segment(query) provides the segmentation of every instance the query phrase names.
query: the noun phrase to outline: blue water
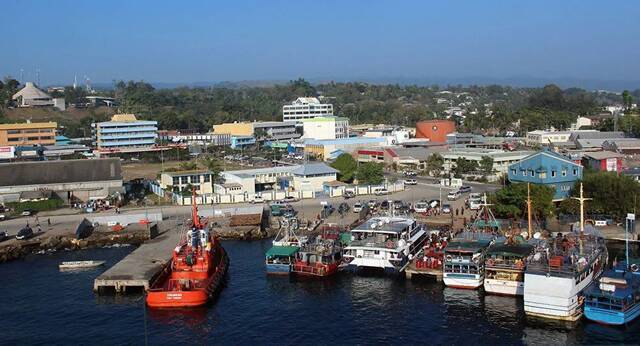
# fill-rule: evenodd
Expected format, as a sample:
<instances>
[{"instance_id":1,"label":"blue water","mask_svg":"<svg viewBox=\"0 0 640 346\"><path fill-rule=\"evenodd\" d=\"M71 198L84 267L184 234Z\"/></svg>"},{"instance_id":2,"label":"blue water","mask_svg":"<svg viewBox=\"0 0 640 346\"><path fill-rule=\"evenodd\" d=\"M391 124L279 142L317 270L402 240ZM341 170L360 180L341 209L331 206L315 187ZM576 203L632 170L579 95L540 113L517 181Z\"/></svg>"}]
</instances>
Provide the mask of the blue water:
<instances>
[{"instance_id":1,"label":"blue water","mask_svg":"<svg viewBox=\"0 0 640 346\"><path fill-rule=\"evenodd\" d=\"M142 297L136 295L99 297L92 293L93 279L131 251L134 247L89 250L30 256L25 259L0 265L0 344L152 344L280 344L501 344L584 344L639 343L640 320L626 327L608 327L582 320L576 325L532 320L525 317L521 299L485 295L480 292L444 288L432 281L353 276L345 273L323 281L265 277L262 257L270 244L266 241L244 242L226 241L224 246L229 252L231 263L227 286L208 309L161 312L145 309ZM100 259L108 261L107 266L96 270L62 274L56 267L62 260ZM615 257L620 251L619 247L611 251Z\"/></svg>"}]
</instances>

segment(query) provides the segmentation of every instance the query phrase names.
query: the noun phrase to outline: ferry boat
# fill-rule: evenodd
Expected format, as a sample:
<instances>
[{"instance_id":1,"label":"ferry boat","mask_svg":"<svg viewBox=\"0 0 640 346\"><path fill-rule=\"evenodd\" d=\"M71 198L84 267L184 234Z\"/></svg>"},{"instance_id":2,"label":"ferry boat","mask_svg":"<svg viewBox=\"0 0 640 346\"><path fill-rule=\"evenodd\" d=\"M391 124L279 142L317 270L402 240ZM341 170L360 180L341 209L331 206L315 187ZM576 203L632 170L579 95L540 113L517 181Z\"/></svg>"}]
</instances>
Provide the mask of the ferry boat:
<instances>
[{"instance_id":1,"label":"ferry boat","mask_svg":"<svg viewBox=\"0 0 640 346\"><path fill-rule=\"evenodd\" d=\"M157 281L152 286L147 293L146 301L148 306L154 308L193 307L205 305L219 288L227 271L229 262L227 254L217 238L211 235L206 222L201 221L198 212L194 190L192 201L192 219L191 228L182 236L180 241L173 251L170 264Z\"/></svg>"},{"instance_id":2,"label":"ferry boat","mask_svg":"<svg viewBox=\"0 0 640 346\"><path fill-rule=\"evenodd\" d=\"M338 237L330 237L322 235L315 238L315 241L303 244L297 253L292 268L292 273L302 276L324 277L332 275L336 273L342 261L342 247L340 246Z\"/></svg>"},{"instance_id":3,"label":"ferry boat","mask_svg":"<svg viewBox=\"0 0 640 346\"><path fill-rule=\"evenodd\" d=\"M380 216L371 218L359 226L351 230L351 243L345 248L344 261L346 269L355 272L365 269L382 269L385 273L394 274L402 272L409 263L409 256L413 257L420 251L427 236L427 231L412 218L395 216Z\"/></svg>"},{"instance_id":4,"label":"ferry boat","mask_svg":"<svg viewBox=\"0 0 640 346\"><path fill-rule=\"evenodd\" d=\"M281 228L272 243L274 245L265 253L265 266L267 274L278 275L289 275L296 256L305 239L297 236L294 231L297 227L297 219L283 219Z\"/></svg>"},{"instance_id":5,"label":"ferry boat","mask_svg":"<svg viewBox=\"0 0 640 346\"><path fill-rule=\"evenodd\" d=\"M600 323L612 325L622 325L630 322L640 316L640 259L635 259L629 266L626 261L618 264L615 268L604 273L600 279L587 288L585 292L585 299L584 314L587 319Z\"/></svg>"},{"instance_id":6,"label":"ferry boat","mask_svg":"<svg viewBox=\"0 0 640 346\"><path fill-rule=\"evenodd\" d=\"M534 245L538 241L532 237L532 215L531 211L532 201L530 197L530 186L527 184L527 207L528 227L527 232L520 233L508 234L508 239L506 243L495 244L490 247L487 252L485 262L485 269L484 290L489 293L504 295L524 295L524 274L528 258L534 251ZM529 243L525 242L525 239L529 239Z\"/></svg>"},{"instance_id":7,"label":"ferry boat","mask_svg":"<svg viewBox=\"0 0 640 346\"><path fill-rule=\"evenodd\" d=\"M546 246L538 246L528 263L525 271L524 308L526 314L531 316L569 321L577 321L581 316L584 299L583 292L592 282L600 276L607 263L608 254L604 239L594 227L585 231L584 222L584 204L583 189L581 184L580 189L580 197L576 198L580 201L580 222L579 231L575 231L552 238L546 239Z\"/></svg>"},{"instance_id":8,"label":"ferry boat","mask_svg":"<svg viewBox=\"0 0 640 346\"><path fill-rule=\"evenodd\" d=\"M463 232L457 236L449 243L445 249L445 255L443 269L443 280L446 286L455 288L472 289L476 289L483 285L484 277L484 259L487 248L495 242L496 236L490 233L474 232Z\"/></svg>"},{"instance_id":9,"label":"ferry boat","mask_svg":"<svg viewBox=\"0 0 640 346\"><path fill-rule=\"evenodd\" d=\"M524 295L524 274L528 256L532 254L534 246L527 243L512 243L510 244L496 244L490 247L487 252L485 262L485 269L484 290L489 293L505 295Z\"/></svg>"}]
</instances>

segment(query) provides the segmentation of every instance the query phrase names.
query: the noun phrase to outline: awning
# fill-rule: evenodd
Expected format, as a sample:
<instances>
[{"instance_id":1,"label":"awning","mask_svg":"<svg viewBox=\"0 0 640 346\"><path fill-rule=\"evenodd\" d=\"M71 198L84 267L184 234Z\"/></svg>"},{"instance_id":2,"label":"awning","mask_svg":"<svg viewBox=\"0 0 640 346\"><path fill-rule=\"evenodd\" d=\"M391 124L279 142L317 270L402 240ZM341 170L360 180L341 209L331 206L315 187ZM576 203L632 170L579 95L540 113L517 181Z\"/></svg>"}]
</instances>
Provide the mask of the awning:
<instances>
[{"instance_id":1,"label":"awning","mask_svg":"<svg viewBox=\"0 0 640 346\"><path fill-rule=\"evenodd\" d=\"M299 248L295 246L274 246L268 250L266 254L267 257L288 257L292 256L299 251Z\"/></svg>"}]
</instances>

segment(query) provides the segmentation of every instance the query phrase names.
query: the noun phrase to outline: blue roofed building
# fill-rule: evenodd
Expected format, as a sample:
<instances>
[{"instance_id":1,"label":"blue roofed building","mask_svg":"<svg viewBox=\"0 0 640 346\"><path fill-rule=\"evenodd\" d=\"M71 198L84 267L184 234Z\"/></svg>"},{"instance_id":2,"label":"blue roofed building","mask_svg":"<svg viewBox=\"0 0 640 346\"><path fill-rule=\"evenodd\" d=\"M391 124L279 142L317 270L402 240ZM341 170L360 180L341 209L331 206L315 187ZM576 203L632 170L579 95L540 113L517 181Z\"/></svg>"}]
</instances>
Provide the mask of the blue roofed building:
<instances>
[{"instance_id":1,"label":"blue roofed building","mask_svg":"<svg viewBox=\"0 0 640 346\"><path fill-rule=\"evenodd\" d=\"M554 201L560 201L568 197L576 181L581 180L583 172L583 166L572 161L569 158L548 150L543 150L524 158L520 161L509 166L508 177L510 182L519 183L531 183L549 186L555 190Z\"/></svg>"},{"instance_id":2,"label":"blue roofed building","mask_svg":"<svg viewBox=\"0 0 640 346\"><path fill-rule=\"evenodd\" d=\"M93 135L97 149L100 151L114 152L121 151L133 152L140 151L146 151L155 146L158 135L157 121L151 121L139 120L132 114L117 114L112 117L111 121L95 123L92 124Z\"/></svg>"}]
</instances>

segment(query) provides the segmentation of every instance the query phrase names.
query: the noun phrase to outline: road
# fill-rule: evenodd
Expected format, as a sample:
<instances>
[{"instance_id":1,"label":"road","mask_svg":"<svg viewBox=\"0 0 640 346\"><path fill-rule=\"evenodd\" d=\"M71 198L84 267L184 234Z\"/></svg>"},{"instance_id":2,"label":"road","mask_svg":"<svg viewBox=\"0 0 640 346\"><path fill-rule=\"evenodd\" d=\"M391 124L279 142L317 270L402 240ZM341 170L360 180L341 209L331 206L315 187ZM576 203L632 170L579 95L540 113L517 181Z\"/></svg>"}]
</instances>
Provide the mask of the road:
<instances>
[{"instance_id":1,"label":"road","mask_svg":"<svg viewBox=\"0 0 640 346\"><path fill-rule=\"evenodd\" d=\"M340 203L345 202L352 208L355 203L375 200L379 202L385 200L401 200L409 203L421 200L441 199L446 204L446 196L448 192L455 189L435 184L434 178L416 177L417 185L407 186L406 190L383 196L367 195L357 196L350 199L344 199L343 197L307 199L291 203L298 212L300 217L308 219L315 219L322 209L321 201L326 201L337 207ZM47 235L59 235L72 234L79 223L88 215L97 215L101 216L115 214L114 210L91 214L85 214L69 208L56 211L39 213L37 220L35 216L14 218L0 222L0 231L8 231L12 239L0 244L4 245L16 241L14 237L20 229L28 223L33 228L39 222L43 233ZM161 206L163 207L139 208L127 208L121 209L121 214L135 214L149 212L149 213L162 212L164 219L171 218L187 219L190 215L191 206ZM492 192L500 187L495 185L474 183L472 187L472 192ZM453 209L462 207L466 194L458 200L449 202ZM337 213L329 221L346 223L353 219L353 215L349 215L344 220L338 219ZM214 208L231 206L236 207L251 205L249 203L215 206ZM199 206L200 210L204 210L212 206ZM47 223L49 219L51 226Z\"/></svg>"}]
</instances>

